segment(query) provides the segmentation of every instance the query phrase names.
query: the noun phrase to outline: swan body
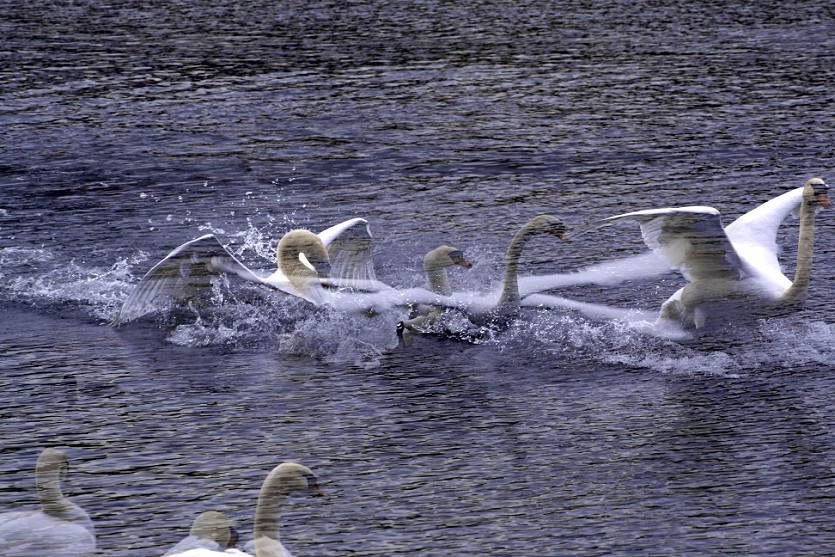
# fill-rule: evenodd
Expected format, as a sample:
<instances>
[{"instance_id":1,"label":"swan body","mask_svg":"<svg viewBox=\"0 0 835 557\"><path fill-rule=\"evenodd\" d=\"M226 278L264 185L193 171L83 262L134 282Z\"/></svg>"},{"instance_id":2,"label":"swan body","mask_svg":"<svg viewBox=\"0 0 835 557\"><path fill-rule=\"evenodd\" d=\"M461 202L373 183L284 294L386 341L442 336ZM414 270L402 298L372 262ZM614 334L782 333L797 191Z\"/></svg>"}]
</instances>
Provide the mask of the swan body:
<instances>
[{"instance_id":1,"label":"swan body","mask_svg":"<svg viewBox=\"0 0 835 557\"><path fill-rule=\"evenodd\" d=\"M266 285L306 300L316 305L322 305L327 297L323 284L328 285L327 281L366 284L377 283L371 256L371 235L366 219L352 218L316 234L302 229L291 230L282 237L276 249L277 268L273 273L254 272L237 259L211 233L185 243L175 249L147 272L126 299L112 324L124 323L156 310L167 301L187 299L197 290L209 286L210 277L225 273L236 275L246 280Z\"/></svg>"},{"instance_id":2,"label":"swan body","mask_svg":"<svg viewBox=\"0 0 835 557\"><path fill-rule=\"evenodd\" d=\"M723 229L720 214L715 208L703 206L656 209L632 212L608 218L603 221L633 220L639 222L645 243L672 267L682 272L689 282L675 293L662 305L659 319L677 322L686 327L705 328L710 316L727 314L757 316L771 315L798 309L804 301L809 284L814 242L815 215L818 209L829 207L828 186L821 178L811 178L803 186L783 194L746 213ZM792 212L799 212L800 222L797 264L793 281L784 275L778 262L777 231L784 219Z\"/></svg>"},{"instance_id":3,"label":"swan body","mask_svg":"<svg viewBox=\"0 0 835 557\"><path fill-rule=\"evenodd\" d=\"M42 510L12 512L0 514L0 554L4 557L24 557L39 556L62 557L75 557L92 555L96 548L95 532L92 522L86 512L75 504L64 498L60 485L68 470L68 459L62 451L49 448L41 453L36 466L36 484Z\"/></svg>"},{"instance_id":4,"label":"swan body","mask_svg":"<svg viewBox=\"0 0 835 557\"><path fill-rule=\"evenodd\" d=\"M207 511L200 514L192 525L189 535L164 554L163 557L174 555L182 555L193 549L203 549L223 552L234 546L238 536L229 517L222 512L214 511Z\"/></svg>"},{"instance_id":5,"label":"swan body","mask_svg":"<svg viewBox=\"0 0 835 557\"><path fill-rule=\"evenodd\" d=\"M316 477L308 467L292 462L285 462L275 467L265 479L260 490L255 513L254 536L254 557L292 557L292 554L281 544L279 536L279 522L280 512L285 499L292 494L307 494L313 496L324 496L325 494L318 485ZM206 548L195 548L179 553L165 555L169 557L227 557L231 554L252 557L252 554L241 552L235 549L228 549L224 551Z\"/></svg>"}]
</instances>

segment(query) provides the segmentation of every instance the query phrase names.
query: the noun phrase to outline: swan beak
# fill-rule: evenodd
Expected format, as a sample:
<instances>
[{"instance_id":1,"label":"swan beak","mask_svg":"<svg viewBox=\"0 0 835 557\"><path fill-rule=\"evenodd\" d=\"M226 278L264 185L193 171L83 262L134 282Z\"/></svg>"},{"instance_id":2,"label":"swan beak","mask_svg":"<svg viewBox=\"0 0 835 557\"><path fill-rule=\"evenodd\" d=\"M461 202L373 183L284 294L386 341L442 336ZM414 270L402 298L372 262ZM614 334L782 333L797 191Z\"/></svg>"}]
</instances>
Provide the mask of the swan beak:
<instances>
[{"instance_id":1,"label":"swan beak","mask_svg":"<svg viewBox=\"0 0 835 557\"><path fill-rule=\"evenodd\" d=\"M453 263L468 269L474 265L468 260L467 260L462 251L457 250L450 253L449 256Z\"/></svg>"},{"instance_id":2,"label":"swan beak","mask_svg":"<svg viewBox=\"0 0 835 557\"><path fill-rule=\"evenodd\" d=\"M831 203L828 197L827 193L816 194L816 200L822 207L826 208L830 207Z\"/></svg>"},{"instance_id":3,"label":"swan beak","mask_svg":"<svg viewBox=\"0 0 835 557\"><path fill-rule=\"evenodd\" d=\"M563 241L567 243L571 243L571 239L567 232L562 233L557 236Z\"/></svg>"}]
</instances>

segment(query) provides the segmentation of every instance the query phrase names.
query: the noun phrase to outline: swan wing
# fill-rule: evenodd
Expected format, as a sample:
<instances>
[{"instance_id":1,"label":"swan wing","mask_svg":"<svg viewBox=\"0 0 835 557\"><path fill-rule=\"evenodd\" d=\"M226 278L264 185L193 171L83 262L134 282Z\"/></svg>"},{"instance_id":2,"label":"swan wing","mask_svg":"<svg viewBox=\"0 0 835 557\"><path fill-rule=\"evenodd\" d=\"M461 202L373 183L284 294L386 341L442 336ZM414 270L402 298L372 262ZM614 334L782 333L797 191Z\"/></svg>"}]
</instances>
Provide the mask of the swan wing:
<instances>
[{"instance_id":1,"label":"swan wing","mask_svg":"<svg viewBox=\"0 0 835 557\"><path fill-rule=\"evenodd\" d=\"M173 300L193 296L201 288L210 287L209 278L222 273L233 273L247 280L263 283L267 281L249 269L235 258L219 241L213 234L207 234L183 244L172 251L162 260L149 270L131 292L114 320L113 325L130 321L158 309Z\"/></svg>"},{"instance_id":2,"label":"swan wing","mask_svg":"<svg viewBox=\"0 0 835 557\"><path fill-rule=\"evenodd\" d=\"M587 284L614 285L627 280L633 280L655 276L671 271L666 261L654 252L651 251L608 261L586 267L571 273L529 276L518 277L518 285L520 298L549 290L571 286Z\"/></svg>"},{"instance_id":3,"label":"swan wing","mask_svg":"<svg viewBox=\"0 0 835 557\"><path fill-rule=\"evenodd\" d=\"M367 220L362 218L353 218L333 226L317 234L328 250L331 267L329 275L330 282L337 285L344 285L350 283L361 284L365 281L376 281L376 274L374 268L372 256L372 237Z\"/></svg>"},{"instance_id":4,"label":"swan wing","mask_svg":"<svg viewBox=\"0 0 835 557\"><path fill-rule=\"evenodd\" d=\"M381 312L402 309L417 305L425 305L445 308L458 309L470 313L489 310L496 304L498 296L491 294L486 296L473 293L460 292L447 297L422 288L396 289L391 287L377 292L337 291L329 292L326 304L340 311L365 313L369 311Z\"/></svg>"},{"instance_id":5,"label":"swan wing","mask_svg":"<svg viewBox=\"0 0 835 557\"><path fill-rule=\"evenodd\" d=\"M738 252L744 259L764 273L775 274L782 276L782 271L778 260L779 248L776 241L777 233L780 226L790 213L797 212L802 202L803 186L792 190L772 199L739 217L725 228L725 232Z\"/></svg>"},{"instance_id":6,"label":"swan wing","mask_svg":"<svg viewBox=\"0 0 835 557\"><path fill-rule=\"evenodd\" d=\"M668 208L637 211L611 217L604 219L604 224L623 219L639 222L644 241L648 247L666 260L671 267L680 271L690 281L706 279L740 279L743 273L743 266L740 258L722 226L720 213L715 208L700 206Z\"/></svg>"}]
</instances>

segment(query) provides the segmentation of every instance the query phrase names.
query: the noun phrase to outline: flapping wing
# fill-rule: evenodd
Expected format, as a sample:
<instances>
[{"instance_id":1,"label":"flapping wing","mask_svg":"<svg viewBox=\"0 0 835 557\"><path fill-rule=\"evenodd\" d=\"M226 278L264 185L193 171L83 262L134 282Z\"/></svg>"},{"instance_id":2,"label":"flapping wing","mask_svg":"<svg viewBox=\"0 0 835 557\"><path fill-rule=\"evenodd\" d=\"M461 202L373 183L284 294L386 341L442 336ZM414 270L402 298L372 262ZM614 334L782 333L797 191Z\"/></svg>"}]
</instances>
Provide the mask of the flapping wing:
<instances>
[{"instance_id":1,"label":"flapping wing","mask_svg":"<svg viewBox=\"0 0 835 557\"><path fill-rule=\"evenodd\" d=\"M211 288L210 278L224 272L236 274L247 280L263 282L261 278L237 260L211 233L185 243L174 250L147 272L125 301L119 313L111 324L115 325L130 321L160 308L174 301L187 299L199 295L203 289Z\"/></svg>"},{"instance_id":2,"label":"flapping wing","mask_svg":"<svg viewBox=\"0 0 835 557\"><path fill-rule=\"evenodd\" d=\"M740 254L746 259L753 262L761 269L766 269L777 275L782 275L778 257L779 249L776 242L777 232L780 226L790 213L798 211L802 202L803 186L783 194L761 205L738 218L724 230Z\"/></svg>"},{"instance_id":3,"label":"flapping wing","mask_svg":"<svg viewBox=\"0 0 835 557\"><path fill-rule=\"evenodd\" d=\"M651 251L639 254L607 261L580 269L574 272L545 275L523 276L518 278L519 295L523 298L530 295L554 289L587 284L614 285L625 281L646 278L670 272L667 262L656 253Z\"/></svg>"},{"instance_id":4,"label":"flapping wing","mask_svg":"<svg viewBox=\"0 0 835 557\"><path fill-rule=\"evenodd\" d=\"M340 285L361 285L366 281L376 281L376 274L374 268L372 256L372 238L367 220L360 218L354 218L331 227L317 234L328 250L331 267L329 275L331 284Z\"/></svg>"},{"instance_id":5,"label":"flapping wing","mask_svg":"<svg viewBox=\"0 0 835 557\"><path fill-rule=\"evenodd\" d=\"M720 278L739 279L743 268L739 257L723 229L719 212L711 207L693 206L694 207L666 208L632 212L603 219L606 223L623 219L634 220L640 224L643 238L648 247L665 259L671 267L679 270L689 281Z\"/></svg>"}]
</instances>

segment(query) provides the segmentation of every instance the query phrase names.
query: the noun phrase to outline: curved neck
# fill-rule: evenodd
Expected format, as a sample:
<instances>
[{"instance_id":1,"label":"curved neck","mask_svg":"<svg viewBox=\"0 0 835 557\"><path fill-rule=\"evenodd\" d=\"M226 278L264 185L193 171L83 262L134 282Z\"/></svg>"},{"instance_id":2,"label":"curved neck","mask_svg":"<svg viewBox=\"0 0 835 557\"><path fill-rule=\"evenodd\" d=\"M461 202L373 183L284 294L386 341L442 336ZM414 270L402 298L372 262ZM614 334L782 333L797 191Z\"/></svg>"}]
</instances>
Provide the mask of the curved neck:
<instances>
[{"instance_id":1,"label":"curved neck","mask_svg":"<svg viewBox=\"0 0 835 557\"><path fill-rule=\"evenodd\" d=\"M782 296L782 300L786 303L803 302L809 286L813 254L815 218L815 208L807 202L804 196L800 211L800 227L799 232L797 262L794 279L791 285Z\"/></svg>"},{"instance_id":2,"label":"curved neck","mask_svg":"<svg viewBox=\"0 0 835 557\"><path fill-rule=\"evenodd\" d=\"M60 469L50 466L45 469L40 469L36 470L36 484L38 496L44 513L53 516L66 520L74 519L76 506L72 503L65 499L60 486L60 479L61 473Z\"/></svg>"},{"instance_id":3,"label":"curved neck","mask_svg":"<svg viewBox=\"0 0 835 557\"><path fill-rule=\"evenodd\" d=\"M508 248L505 259L505 266L503 290L499 301L499 305L511 304L515 305L519 305L518 280L518 266L520 257L525 244L531 235L531 229L526 225L515 234Z\"/></svg>"},{"instance_id":4,"label":"curved neck","mask_svg":"<svg viewBox=\"0 0 835 557\"><path fill-rule=\"evenodd\" d=\"M304 252L298 246L292 245L280 245L277 253L278 265L279 269L284 275L288 282L297 290L299 295L305 299L314 303L320 303L323 291L318 273L304 265L299 258L299 254Z\"/></svg>"},{"instance_id":5,"label":"curved neck","mask_svg":"<svg viewBox=\"0 0 835 557\"><path fill-rule=\"evenodd\" d=\"M265 485L260 492L256 509L254 529L254 537L256 540L265 536L275 541L279 541L279 523L281 508L285 499L285 495L279 491L277 485Z\"/></svg>"},{"instance_id":6,"label":"curved neck","mask_svg":"<svg viewBox=\"0 0 835 557\"><path fill-rule=\"evenodd\" d=\"M279 491L279 487L274 484L262 486L257 503L253 535L255 544L255 557L284 557L284 553L280 543L279 530L280 511L284 501L285 495Z\"/></svg>"}]
</instances>

